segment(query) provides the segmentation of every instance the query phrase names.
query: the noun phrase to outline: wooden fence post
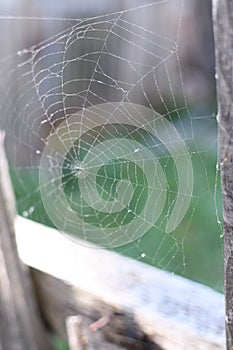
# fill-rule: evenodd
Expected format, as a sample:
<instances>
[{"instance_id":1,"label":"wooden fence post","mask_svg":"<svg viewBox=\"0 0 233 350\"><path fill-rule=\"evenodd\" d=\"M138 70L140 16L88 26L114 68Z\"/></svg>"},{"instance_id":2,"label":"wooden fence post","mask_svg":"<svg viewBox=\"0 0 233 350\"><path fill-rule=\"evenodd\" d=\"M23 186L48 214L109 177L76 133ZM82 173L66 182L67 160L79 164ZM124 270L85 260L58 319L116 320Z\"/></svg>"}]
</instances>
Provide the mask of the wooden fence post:
<instances>
[{"instance_id":1,"label":"wooden fence post","mask_svg":"<svg viewBox=\"0 0 233 350\"><path fill-rule=\"evenodd\" d=\"M8 167L3 145L4 139L4 135L1 131L0 136L0 350L46 350L51 349L43 329L34 298L30 282L29 273L25 265L22 264L18 257L14 232L14 221L16 213L14 196L8 172Z\"/></svg>"},{"instance_id":2,"label":"wooden fence post","mask_svg":"<svg viewBox=\"0 0 233 350\"><path fill-rule=\"evenodd\" d=\"M216 54L216 71L217 85L218 107L219 143L220 164L221 168L223 205L224 227L225 273L225 290L226 312L226 324L227 346L228 350L233 349L233 0L215 0L213 3L213 9L214 27Z\"/></svg>"}]
</instances>

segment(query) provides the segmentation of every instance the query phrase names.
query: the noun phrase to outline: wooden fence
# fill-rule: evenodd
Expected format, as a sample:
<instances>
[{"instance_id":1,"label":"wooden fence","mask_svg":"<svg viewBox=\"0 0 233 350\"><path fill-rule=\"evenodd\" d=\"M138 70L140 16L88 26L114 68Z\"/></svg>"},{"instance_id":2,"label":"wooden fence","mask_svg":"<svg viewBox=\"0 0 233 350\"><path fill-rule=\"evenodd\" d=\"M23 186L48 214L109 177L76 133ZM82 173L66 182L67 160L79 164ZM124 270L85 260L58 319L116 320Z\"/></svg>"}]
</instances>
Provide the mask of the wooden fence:
<instances>
[{"instance_id":1,"label":"wooden fence","mask_svg":"<svg viewBox=\"0 0 233 350\"><path fill-rule=\"evenodd\" d=\"M66 334L65 320L71 316L82 316L86 334L91 329L98 329L99 321L102 338L130 349L129 345L134 343L143 344L139 349L190 350L224 349L225 338L224 325L224 296L214 291L209 288L164 271L156 269L145 264L109 251L87 247L64 236L55 230L25 219L18 217L16 221L16 230L19 252L24 262L35 269L33 274L37 287L43 314L58 334L65 338ZM100 344L92 349L106 349ZM96 332L90 332L89 337L94 336ZM157 348L151 345L157 343Z\"/></svg>"},{"instance_id":2,"label":"wooden fence","mask_svg":"<svg viewBox=\"0 0 233 350\"><path fill-rule=\"evenodd\" d=\"M185 279L151 267L142 263L96 247L85 247L81 241L71 240L53 229L16 216L14 197L8 173L7 163L3 147L3 134L0 138L0 294L0 350L46 350L52 349L45 327L45 322L61 337L68 340L71 350L117 349L192 350L212 350L225 348L224 311L224 296L206 287ZM233 6L230 0L215 0L215 34L218 75L219 120L220 130L220 148L224 201L226 273L227 349L232 349L233 330L232 275L232 183L232 47Z\"/></svg>"}]
</instances>

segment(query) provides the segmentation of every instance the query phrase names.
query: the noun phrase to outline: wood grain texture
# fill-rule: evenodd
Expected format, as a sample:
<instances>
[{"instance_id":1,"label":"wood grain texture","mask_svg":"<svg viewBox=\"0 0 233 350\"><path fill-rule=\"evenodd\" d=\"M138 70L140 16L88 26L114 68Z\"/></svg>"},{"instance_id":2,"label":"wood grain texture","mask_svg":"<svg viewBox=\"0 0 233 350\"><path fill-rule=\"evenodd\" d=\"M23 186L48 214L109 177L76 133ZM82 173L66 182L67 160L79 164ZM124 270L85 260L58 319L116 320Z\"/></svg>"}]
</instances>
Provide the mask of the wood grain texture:
<instances>
[{"instance_id":1,"label":"wood grain texture","mask_svg":"<svg viewBox=\"0 0 233 350\"><path fill-rule=\"evenodd\" d=\"M224 311L224 296L206 287L139 262L112 252L94 247L85 247L81 241L72 240L53 229L20 217L15 222L19 253L24 262L36 269L34 276L38 289L44 314L50 324L61 337L66 338L66 330L65 321L68 316L79 315L90 318L90 322L94 322L105 316L110 318L110 322L102 328L105 340L129 349L133 340L139 344L134 349L173 350L212 350L225 348Z\"/></svg>"},{"instance_id":2,"label":"wood grain texture","mask_svg":"<svg viewBox=\"0 0 233 350\"><path fill-rule=\"evenodd\" d=\"M14 232L15 202L10 180L9 178L7 160L4 152L3 143L4 138L2 133L0 133L0 312L0 350L46 350L50 348L46 340L45 333L43 332L32 291L29 276L29 269L22 264L18 256Z\"/></svg>"},{"instance_id":3,"label":"wood grain texture","mask_svg":"<svg viewBox=\"0 0 233 350\"><path fill-rule=\"evenodd\" d=\"M233 4L232 0L214 0L213 5L214 33L215 35L216 59L217 92L218 98L218 112L219 140L219 149L221 173L222 185L223 207L224 227L225 273L225 288L226 310L226 321L227 349L233 349Z\"/></svg>"}]
</instances>

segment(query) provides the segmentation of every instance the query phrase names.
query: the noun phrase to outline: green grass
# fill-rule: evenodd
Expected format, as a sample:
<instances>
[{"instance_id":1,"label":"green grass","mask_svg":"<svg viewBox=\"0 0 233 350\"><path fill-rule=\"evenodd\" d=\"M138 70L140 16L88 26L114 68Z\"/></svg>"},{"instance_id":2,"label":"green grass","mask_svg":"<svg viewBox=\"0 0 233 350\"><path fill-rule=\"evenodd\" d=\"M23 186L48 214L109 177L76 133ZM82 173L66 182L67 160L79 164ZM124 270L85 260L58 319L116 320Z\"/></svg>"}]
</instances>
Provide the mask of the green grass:
<instances>
[{"instance_id":1,"label":"green grass","mask_svg":"<svg viewBox=\"0 0 233 350\"><path fill-rule=\"evenodd\" d=\"M182 222L174 233L165 235L161 228L165 228L166 222L162 215L158 224L159 227L154 227L138 241L116 249L119 252L137 259L140 258L141 253L145 253L144 261L150 264L163 268L208 285L218 290L222 290L223 272L223 260L220 234L221 236L221 227L217 222L214 193L216 170L216 156L214 152L210 152L206 155L197 153L193 154L192 159L194 171L194 196L189 209ZM11 171L18 207L18 212L25 215L25 211L30 212L30 208L36 208L29 215L31 219L53 227L53 224L48 217L40 198L38 175L36 170L27 170L23 169L20 171ZM221 201L219 200L218 207L218 211L221 212ZM218 183L217 190L220 199L220 187ZM169 178L169 167L167 163L167 175Z\"/></svg>"},{"instance_id":2,"label":"green grass","mask_svg":"<svg viewBox=\"0 0 233 350\"><path fill-rule=\"evenodd\" d=\"M56 336L52 336L52 343L55 349L58 350L69 350L69 348L67 344L58 337Z\"/></svg>"}]
</instances>

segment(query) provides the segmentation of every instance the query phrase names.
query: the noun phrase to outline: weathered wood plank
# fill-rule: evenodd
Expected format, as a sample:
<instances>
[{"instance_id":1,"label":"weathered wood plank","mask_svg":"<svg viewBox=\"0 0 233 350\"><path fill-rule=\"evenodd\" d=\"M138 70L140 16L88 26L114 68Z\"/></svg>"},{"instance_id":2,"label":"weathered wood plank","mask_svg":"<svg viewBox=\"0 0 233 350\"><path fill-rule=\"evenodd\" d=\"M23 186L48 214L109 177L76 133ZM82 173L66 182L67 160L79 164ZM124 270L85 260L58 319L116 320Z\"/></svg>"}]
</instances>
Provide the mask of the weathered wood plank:
<instances>
[{"instance_id":1,"label":"weathered wood plank","mask_svg":"<svg viewBox=\"0 0 233 350\"><path fill-rule=\"evenodd\" d=\"M225 274L225 288L226 310L226 321L227 349L233 349L233 194L233 118L233 4L232 0L215 0L213 3L213 9L214 27L216 54L216 70L217 84L218 106L219 145L220 162L222 183L223 206L224 228Z\"/></svg>"},{"instance_id":2,"label":"weathered wood plank","mask_svg":"<svg viewBox=\"0 0 233 350\"><path fill-rule=\"evenodd\" d=\"M16 214L14 197L8 173L8 167L3 146L4 134L0 133L0 312L0 349L5 350L45 350L50 348L46 340L40 321L34 300L29 277L29 270L21 262L18 257L14 232L14 219Z\"/></svg>"},{"instance_id":3,"label":"weathered wood plank","mask_svg":"<svg viewBox=\"0 0 233 350\"><path fill-rule=\"evenodd\" d=\"M66 336L65 319L70 316L80 314L91 318L93 322L104 316L109 317L111 322L102 328L106 338L113 343L117 343L124 347L129 347L128 341L136 339L139 344L146 340L138 349L190 350L205 350L224 349L225 340L224 323L224 296L206 287L139 262L102 249L89 248L62 235L57 231L26 219L18 217L15 223L19 253L24 262L42 272L35 271L34 274L42 302L44 313L59 335ZM155 343L153 348L151 340Z\"/></svg>"}]
</instances>

